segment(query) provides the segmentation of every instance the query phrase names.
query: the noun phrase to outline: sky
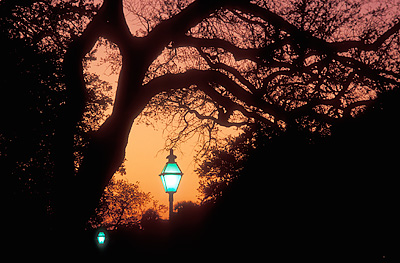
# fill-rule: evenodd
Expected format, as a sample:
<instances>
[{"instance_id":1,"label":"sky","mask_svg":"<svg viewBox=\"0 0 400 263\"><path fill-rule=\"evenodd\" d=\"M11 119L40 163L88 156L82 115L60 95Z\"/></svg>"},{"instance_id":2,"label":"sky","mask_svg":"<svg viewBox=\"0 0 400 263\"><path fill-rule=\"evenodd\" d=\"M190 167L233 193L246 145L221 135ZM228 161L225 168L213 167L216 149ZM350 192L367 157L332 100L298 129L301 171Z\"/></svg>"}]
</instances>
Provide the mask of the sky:
<instances>
[{"instance_id":1,"label":"sky","mask_svg":"<svg viewBox=\"0 0 400 263\"><path fill-rule=\"evenodd\" d=\"M168 194L165 193L159 175L167 161L166 157L169 155L169 152L162 150L165 143L165 139L162 133L162 129L155 130L153 127L135 123L132 128L126 152L126 168L127 174L124 176L131 182L139 181L141 189L147 192L151 192L155 199L166 205L168 204ZM174 194L174 203L181 201L191 201L196 202L198 193L197 188L199 187L198 178L194 171L195 165L193 158L195 151L195 142L193 141L182 145L180 150L176 149L174 153L177 157L176 161L184 174L181 180L177 193Z\"/></svg>"}]
</instances>

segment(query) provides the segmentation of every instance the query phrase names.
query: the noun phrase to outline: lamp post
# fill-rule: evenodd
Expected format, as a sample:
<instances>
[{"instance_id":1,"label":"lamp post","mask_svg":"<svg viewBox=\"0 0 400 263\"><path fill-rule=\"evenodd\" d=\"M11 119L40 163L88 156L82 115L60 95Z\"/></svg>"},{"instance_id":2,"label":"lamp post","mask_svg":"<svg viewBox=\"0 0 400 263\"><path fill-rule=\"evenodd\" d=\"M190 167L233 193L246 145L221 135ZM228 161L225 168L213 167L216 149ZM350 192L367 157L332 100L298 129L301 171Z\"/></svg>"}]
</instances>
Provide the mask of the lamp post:
<instances>
[{"instance_id":1,"label":"lamp post","mask_svg":"<svg viewBox=\"0 0 400 263\"><path fill-rule=\"evenodd\" d=\"M170 149L170 155L166 157L168 161L164 167L160 175L165 191L165 192L169 194L169 220L171 220L173 213L173 194L177 191L181 178L183 174L175 160L178 157L173 154L173 149Z\"/></svg>"}]
</instances>

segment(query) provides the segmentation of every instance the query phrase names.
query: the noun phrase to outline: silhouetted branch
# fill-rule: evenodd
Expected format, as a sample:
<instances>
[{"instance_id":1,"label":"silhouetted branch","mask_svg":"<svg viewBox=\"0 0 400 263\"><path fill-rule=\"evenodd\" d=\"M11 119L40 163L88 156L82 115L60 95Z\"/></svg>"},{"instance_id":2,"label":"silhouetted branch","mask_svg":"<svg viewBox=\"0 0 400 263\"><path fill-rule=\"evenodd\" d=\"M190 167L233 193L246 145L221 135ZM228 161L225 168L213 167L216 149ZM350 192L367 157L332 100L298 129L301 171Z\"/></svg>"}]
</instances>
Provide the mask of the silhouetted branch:
<instances>
[{"instance_id":1,"label":"silhouetted branch","mask_svg":"<svg viewBox=\"0 0 400 263\"><path fill-rule=\"evenodd\" d=\"M352 40L350 41L344 41L332 43L329 44L330 47L338 52L343 52L356 48L360 50L369 51L376 51L380 48L383 43L397 32L400 30L400 21L396 23L390 28L385 32L378 37L374 42L370 43L364 43L366 42L361 40L359 41Z\"/></svg>"},{"instance_id":2,"label":"silhouetted branch","mask_svg":"<svg viewBox=\"0 0 400 263\"><path fill-rule=\"evenodd\" d=\"M369 78L374 79L379 83L383 84L384 83L393 84L391 85L399 86L400 84L400 75L393 72L387 73L386 71L382 70L375 69L362 62L355 59L349 57L345 57L337 55L336 59L344 64L354 69L357 73L358 74ZM392 78L385 77L382 73L390 74L392 76L396 78L398 78L398 80L396 80Z\"/></svg>"},{"instance_id":3,"label":"silhouetted branch","mask_svg":"<svg viewBox=\"0 0 400 263\"><path fill-rule=\"evenodd\" d=\"M236 60L248 59L257 62L261 62L257 56L261 50L250 48L246 49L240 48L236 46L230 42L222 39L216 39L198 38L190 36L183 36L174 43L173 47L185 47L189 46L198 48L207 47L213 47L222 48L232 54Z\"/></svg>"},{"instance_id":4,"label":"silhouetted branch","mask_svg":"<svg viewBox=\"0 0 400 263\"><path fill-rule=\"evenodd\" d=\"M222 86L229 91L238 99L248 103L258 98L253 98L251 94L243 89L234 81L222 73L214 70L189 70L184 73L176 74L166 74L152 80L142 87L148 92L147 97L152 97L160 92L187 87L194 85L201 90L219 104L225 108L227 112L231 114L236 110L241 112L245 116L255 119L259 119L268 123L272 126L276 126L276 124L256 113L248 110L240 104L234 102L231 98L223 96L212 87L209 83L214 83ZM262 107L265 112L274 116L285 118L284 113L277 110L273 105L263 101L262 103L264 107ZM222 123L226 121L221 121Z\"/></svg>"}]
</instances>

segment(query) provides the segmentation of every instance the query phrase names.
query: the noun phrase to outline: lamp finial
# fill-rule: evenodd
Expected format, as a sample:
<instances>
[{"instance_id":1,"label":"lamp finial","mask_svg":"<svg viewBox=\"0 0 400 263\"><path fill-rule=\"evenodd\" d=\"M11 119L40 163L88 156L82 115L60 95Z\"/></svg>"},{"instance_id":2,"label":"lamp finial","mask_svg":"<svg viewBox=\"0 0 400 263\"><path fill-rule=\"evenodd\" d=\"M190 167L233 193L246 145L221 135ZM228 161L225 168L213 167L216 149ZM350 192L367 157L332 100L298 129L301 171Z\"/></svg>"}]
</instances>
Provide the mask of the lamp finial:
<instances>
[{"instance_id":1,"label":"lamp finial","mask_svg":"<svg viewBox=\"0 0 400 263\"><path fill-rule=\"evenodd\" d=\"M175 159L178 157L173 154L173 150L171 147L170 151L170 155L168 156L167 157L169 163L175 163Z\"/></svg>"}]
</instances>

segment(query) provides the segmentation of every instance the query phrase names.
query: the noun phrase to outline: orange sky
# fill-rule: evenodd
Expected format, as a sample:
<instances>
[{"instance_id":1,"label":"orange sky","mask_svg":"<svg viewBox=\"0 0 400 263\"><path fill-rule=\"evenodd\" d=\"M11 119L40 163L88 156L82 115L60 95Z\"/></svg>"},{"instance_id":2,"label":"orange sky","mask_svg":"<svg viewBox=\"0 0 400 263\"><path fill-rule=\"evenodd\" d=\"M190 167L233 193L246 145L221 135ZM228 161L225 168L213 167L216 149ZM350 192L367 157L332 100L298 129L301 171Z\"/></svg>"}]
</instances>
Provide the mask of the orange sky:
<instances>
[{"instance_id":1,"label":"orange sky","mask_svg":"<svg viewBox=\"0 0 400 263\"><path fill-rule=\"evenodd\" d=\"M166 157L169 155L169 151L163 150L166 138L163 134L163 129L165 124L154 122L155 128L141 124L134 123L129 138L128 144L126 150L126 175L122 177L132 183L139 182L142 191L149 192L162 204L168 206L168 194L165 193L159 174L160 174L167 161ZM194 160L197 139L195 135L194 138L190 139L186 142L181 144L178 149L174 149L174 153L177 157L176 161L184 174L181 180L178 190L174 195L174 204L181 201L188 201L199 202L198 198L199 194L198 190L199 184L199 179L197 175L194 171L196 167ZM221 128L221 135L232 135L237 133L237 128ZM162 216L167 218L167 212ZM115 178L121 178L120 175Z\"/></svg>"},{"instance_id":2,"label":"orange sky","mask_svg":"<svg viewBox=\"0 0 400 263\"><path fill-rule=\"evenodd\" d=\"M135 122L130 135L128 145L126 149L126 163L127 175L125 177L131 182L139 181L141 189L147 192L151 192L155 199L166 205L168 204L168 196L164 191L159 175L164 166L167 161L166 156L169 155L169 152L161 150L164 146L165 140L162 133L162 128L156 130L143 124L137 125ZM190 142L182 145L181 150L177 149L173 153L178 156L176 160L184 174L176 194L174 194L174 203L181 201L197 201L198 178L194 172L195 165L193 161L194 150L195 144Z\"/></svg>"},{"instance_id":3,"label":"orange sky","mask_svg":"<svg viewBox=\"0 0 400 263\"><path fill-rule=\"evenodd\" d=\"M154 127L148 126L142 123L135 122L132 127L126 151L126 160L125 164L127 174L124 176L116 176L117 179L125 179L132 183L139 182L141 191L150 192L159 203L168 206L168 196L165 192L159 175L167 161L166 157L169 155L169 151L163 150L166 138L163 132L165 124L154 121L152 123ZM174 149L174 153L177 157L176 161L184 174L178 189L177 193L174 194L174 204L180 201L189 201L198 202L198 195L199 179L194 171L195 167L194 158L197 138L195 137L180 145L180 148ZM102 63L100 57L104 55L104 50L99 48L97 54L98 60L89 63L89 72L98 74L100 78L109 82L114 87L114 92L116 91L118 75L114 74L110 74L110 67L106 64ZM163 217L168 217L166 213ZM108 114L112 113L109 109Z\"/></svg>"},{"instance_id":4,"label":"orange sky","mask_svg":"<svg viewBox=\"0 0 400 263\"><path fill-rule=\"evenodd\" d=\"M163 134L164 124L154 121L153 127L135 122L132 128L126 150L126 160L125 164L127 174L124 176L116 176L117 180L123 178L132 183L140 182L140 190L147 192L151 192L155 199L159 200L160 204L168 205L168 196L165 192L159 175L167 161L166 157L170 152L162 150L164 147L166 138ZM174 204L180 201L189 201L198 202L198 194L199 180L196 174L194 173L195 165L193 158L195 154L196 140L195 138L181 145L179 149L174 149L174 153L177 157L176 161L184 174L178 189L177 193L174 194ZM108 70L106 65L102 64L98 60L90 64L90 71L99 75L103 79L110 82L113 86L115 91L117 84L118 75L108 75ZM99 55L101 55L101 50L99 50Z\"/></svg>"},{"instance_id":5,"label":"orange sky","mask_svg":"<svg viewBox=\"0 0 400 263\"><path fill-rule=\"evenodd\" d=\"M166 157L169 155L169 151L162 150L166 139L163 133L164 124L154 122L155 128L141 124L135 122L132 128L126 150L126 168L127 174L122 177L133 183L139 181L141 189L146 192L150 192L161 204L168 206L168 196L165 192L159 175L167 161ZM174 153L177 157L176 161L184 174L181 180L178 190L174 195L174 204L181 201L188 201L199 202L198 197L199 193L197 190L199 186L199 179L197 175L194 171L196 167L194 160L197 138L195 137L182 144L179 149L174 149ZM237 133L236 128L226 129L228 128L221 129L225 135ZM121 178L120 175L115 178ZM167 217L167 212L164 216Z\"/></svg>"}]
</instances>

